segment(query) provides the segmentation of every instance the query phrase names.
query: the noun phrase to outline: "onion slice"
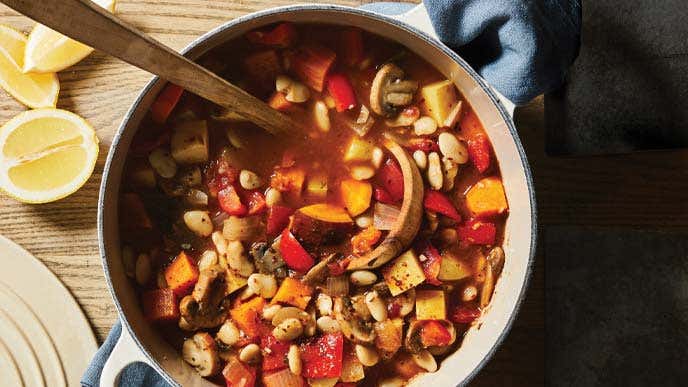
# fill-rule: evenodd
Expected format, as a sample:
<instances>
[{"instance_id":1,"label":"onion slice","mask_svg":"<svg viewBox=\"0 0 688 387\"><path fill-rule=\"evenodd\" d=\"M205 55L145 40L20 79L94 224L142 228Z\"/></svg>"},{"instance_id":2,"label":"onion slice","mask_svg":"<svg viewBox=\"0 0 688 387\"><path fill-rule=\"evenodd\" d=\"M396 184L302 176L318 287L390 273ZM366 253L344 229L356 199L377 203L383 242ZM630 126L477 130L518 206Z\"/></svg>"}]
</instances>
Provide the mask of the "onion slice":
<instances>
[{"instance_id":1,"label":"onion slice","mask_svg":"<svg viewBox=\"0 0 688 387\"><path fill-rule=\"evenodd\" d=\"M393 229L395 225L400 213L400 209L394 206L378 202L374 205L374 226L376 229L384 231Z\"/></svg>"}]
</instances>

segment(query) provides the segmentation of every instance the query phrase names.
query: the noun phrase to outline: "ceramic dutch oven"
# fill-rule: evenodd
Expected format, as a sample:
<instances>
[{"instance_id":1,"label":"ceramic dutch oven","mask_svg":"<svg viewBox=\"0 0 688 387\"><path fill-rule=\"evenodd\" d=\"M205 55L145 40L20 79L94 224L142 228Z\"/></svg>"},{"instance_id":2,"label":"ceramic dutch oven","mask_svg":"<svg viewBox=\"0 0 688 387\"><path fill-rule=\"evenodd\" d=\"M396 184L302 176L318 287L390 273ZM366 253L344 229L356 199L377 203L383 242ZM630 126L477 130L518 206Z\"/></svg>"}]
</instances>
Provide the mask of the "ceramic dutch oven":
<instances>
[{"instance_id":1,"label":"ceramic dutch oven","mask_svg":"<svg viewBox=\"0 0 688 387\"><path fill-rule=\"evenodd\" d=\"M504 249L508 258L496 287L492 301L478 322L470 329L458 350L443 361L436 373L420 375L410 381L410 386L431 385L437 387L447 387L467 384L491 357L510 329L525 294L533 264L536 234L536 210L532 179L526 157L513 123L513 104L500 96L462 59L437 39L423 4L402 15L390 17L354 8L330 5L300 5L275 8L247 15L231 21L202 36L184 50L183 54L193 60L216 47L249 31L279 21L301 23L316 22L358 27L402 44L432 64L445 76L453 81L480 118L489 137L500 165L510 210L506 223ZM106 163L100 191L98 211L99 246L106 279L123 324L122 334L104 368L101 378L101 386L115 386L122 368L133 362L146 362L172 385L189 387L213 385L200 376L183 360L180 352L171 347L144 317L136 293L126 277L120 256L121 250L118 227L118 195L128 148L140 123L165 81L156 77L148 83L128 112L115 136Z\"/></svg>"}]
</instances>

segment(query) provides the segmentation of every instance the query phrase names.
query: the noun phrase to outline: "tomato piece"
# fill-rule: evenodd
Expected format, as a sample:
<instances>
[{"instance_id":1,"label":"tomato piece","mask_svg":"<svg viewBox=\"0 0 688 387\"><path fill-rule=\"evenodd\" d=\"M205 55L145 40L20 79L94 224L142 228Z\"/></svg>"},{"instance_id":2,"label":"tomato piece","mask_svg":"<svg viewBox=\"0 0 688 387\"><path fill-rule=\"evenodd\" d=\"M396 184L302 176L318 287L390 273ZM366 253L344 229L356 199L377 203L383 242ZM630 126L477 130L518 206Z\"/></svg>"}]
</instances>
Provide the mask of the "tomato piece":
<instances>
[{"instance_id":1,"label":"tomato piece","mask_svg":"<svg viewBox=\"0 0 688 387\"><path fill-rule=\"evenodd\" d=\"M341 73L332 73L327 79L327 91L334 100L337 112L343 112L354 108L357 104L356 96L353 88L347 76Z\"/></svg>"},{"instance_id":2,"label":"tomato piece","mask_svg":"<svg viewBox=\"0 0 688 387\"><path fill-rule=\"evenodd\" d=\"M400 166L392 159L388 159L380 169L378 176L379 182L387 193L389 193L392 202L396 202L402 199L404 191L403 175Z\"/></svg>"},{"instance_id":3,"label":"tomato piece","mask_svg":"<svg viewBox=\"0 0 688 387\"><path fill-rule=\"evenodd\" d=\"M280 252L287 266L292 269L299 272L305 272L315 264L313 257L305 250L288 229L284 229L281 235L280 246Z\"/></svg>"},{"instance_id":4,"label":"tomato piece","mask_svg":"<svg viewBox=\"0 0 688 387\"><path fill-rule=\"evenodd\" d=\"M344 274L351 260L351 257L347 257L343 259L333 263L328 264L329 275L332 276L338 276Z\"/></svg>"},{"instance_id":5,"label":"tomato piece","mask_svg":"<svg viewBox=\"0 0 688 387\"><path fill-rule=\"evenodd\" d=\"M229 360L222 372L227 387L254 387L255 385L257 372L256 368L248 365L235 358Z\"/></svg>"},{"instance_id":6,"label":"tomato piece","mask_svg":"<svg viewBox=\"0 0 688 387\"><path fill-rule=\"evenodd\" d=\"M242 216L246 215L248 211L247 207L243 204L239 195L237 191L233 185L230 185L225 188L219 191L217 195L219 204L222 210L231 215L238 216Z\"/></svg>"},{"instance_id":7,"label":"tomato piece","mask_svg":"<svg viewBox=\"0 0 688 387\"><path fill-rule=\"evenodd\" d=\"M176 84L168 83L150 107L151 117L156 124L164 124L182 96L184 89Z\"/></svg>"},{"instance_id":8,"label":"tomato piece","mask_svg":"<svg viewBox=\"0 0 688 387\"><path fill-rule=\"evenodd\" d=\"M303 368L302 375L308 378L332 378L339 377L342 371L343 357L343 336L341 332L338 333L332 333L313 338L301 345Z\"/></svg>"},{"instance_id":9,"label":"tomato piece","mask_svg":"<svg viewBox=\"0 0 688 387\"><path fill-rule=\"evenodd\" d=\"M411 151L415 151L418 150L422 151L426 153L435 152L439 152L439 147L438 143L434 140L429 138L413 138L408 141L405 147Z\"/></svg>"},{"instance_id":10,"label":"tomato piece","mask_svg":"<svg viewBox=\"0 0 688 387\"><path fill-rule=\"evenodd\" d=\"M267 208L265 197L261 192L257 191L252 191L246 194L246 200L248 203L248 210L247 215L254 215L263 213Z\"/></svg>"},{"instance_id":11,"label":"tomato piece","mask_svg":"<svg viewBox=\"0 0 688 387\"><path fill-rule=\"evenodd\" d=\"M442 257L437 249L427 240L422 240L417 242L415 248L418 253L423 255L425 259L421 261L421 266L426 277L426 282L433 285L441 285L441 282L438 278L441 265Z\"/></svg>"},{"instance_id":12,"label":"tomato piece","mask_svg":"<svg viewBox=\"0 0 688 387\"><path fill-rule=\"evenodd\" d=\"M401 307L402 305L398 302L392 301L392 302L388 304L387 308L388 312L388 318L393 319L401 316L400 311L401 313Z\"/></svg>"},{"instance_id":13,"label":"tomato piece","mask_svg":"<svg viewBox=\"0 0 688 387\"><path fill-rule=\"evenodd\" d=\"M268 214L266 228L267 235L271 237L276 235L286 228L289 223L289 217L293 214L294 210L291 208L279 205L274 205L268 209Z\"/></svg>"},{"instance_id":14,"label":"tomato piece","mask_svg":"<svg viewBox=\"0 0 688 387\"><path fill-rule=\"evenodd\" d=\"M426 189L423 203L426 210L432 211L446 216L455 221L459 222L461 221L461 217L453 204L447 196L441 192L433 190Z\"/></svg>"},{"instance_id":15,"label":"tomato piece","mask_svg":"<svg viewBox=\"0 0 688 387\"><path fill-rule=\"evenodd\" d=\"M219 158L211 163L210 167L206 170L206 179L209 193L211 197L217 197L220 190L224 189L230 185L235 183L238 178L239 170L231 166L228 161L222 158Z\"/></svg>"},{"instance_id":16,"label":"tomato piece","mask_svg":"<svg viewBox=\"0 0 688 387\"><path fill-rule=\"evenodd\" d=\"M291 57L291 69L295 76L307 85L319 92L322 92L324 87L326 78L336 59L336 53L326 47L318 45L307 45L299 48Z\"/></svg>"},{"instance_id":17,"label":"tomato piece","mask_svg":"<svg viewBox=\"0 0 688 387\"><path fill-rule=\"evenodd\" d=\"M347 28L341 32L340 41L340 55L344 64L348 66L354 66L359 64L363 59L364 55L364 51L362 31L357 28Z\"/></svg>"},{"instance_id":18,"label":"tomato piece","mask_svg":"<svg viewBox=\"0 0 688 387\"><path fill-rule=\"evenodd\" d=\"M469 158L479 172L483 173L489 169L491 161L491 145L488 138L485 134L480 133L468 139L467 144Z\"/></svg>"},{"instance_id":19,"label":"tomato piece","mask_svg":"<svg viewBox=\"0 0 688 387\"><path fill-rule=\"evenodd\" d=\"M496 237L496 227L494 223L471 219L461 226L457 227L458 236L460 240L472 244L491 245L495 243Z\"/></svg>"},{"instance_id":20,"label":"tomato piece","mask_svg":"<svg viewBox=\"0 0 688 387\"><path fill-rule=\"evenodd\" d=\"M436 320L426 320L423 324L420 334L421 343L426 347L437 346L447 346L451 341L451 334L447 328L440 322Z\"/></svg>"},{"instance_id":21,"label":"tomato piece","mask_svg":"<svg viewBox=\"0 0 688 387\"><path fill-rule=\"evenodd\" d=\"M295 26L291 23L286 22L279 24L271 30L260 30L252 31L246 34L246 38L252 43L282 48L285 48L290 46L297 40L298 36Z\"/></svg>"},{"instance_id":22,"label":"tomato piece","mask_svg":"<svg viewBox=\"0 0 688 387\"><path fill-rule=\"evenodd\" d=\"M474 306L461 305L455 308L450 315L450 319L452 322L464 324L470 324L479 317L480 317L481 313L480 309Z\"/></svg>"},{"instance_id":23,"label":"tomato piece","mask_svg":"<svg viewBox=\"0 0 688 387\"><path fill-rule=\"evenodd\" d=\"M264 353L262 365L263 371L276 371L288 367L287 358L287 354L289 350L290 342L282 342L278 340L270 333L261 337L261 342L260 346Z\"/></svg>"}]
</instances>

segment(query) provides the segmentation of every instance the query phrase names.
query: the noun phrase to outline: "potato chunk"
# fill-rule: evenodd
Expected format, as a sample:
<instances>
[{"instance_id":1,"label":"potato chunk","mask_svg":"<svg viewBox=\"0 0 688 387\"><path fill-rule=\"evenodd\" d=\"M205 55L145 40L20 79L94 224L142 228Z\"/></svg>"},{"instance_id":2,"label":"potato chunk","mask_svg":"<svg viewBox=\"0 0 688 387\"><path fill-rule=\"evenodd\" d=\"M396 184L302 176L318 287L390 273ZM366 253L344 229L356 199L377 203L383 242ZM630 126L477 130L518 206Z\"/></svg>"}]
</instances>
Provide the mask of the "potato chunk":
<instances>
[{"instance_id":1,"label":"potato chunk","mask_svg":"<svg viewBox=\"0 0 688 387\"><path fill-rule=\"evenodd\" d=\"M439 126L444 126L457 103L459 103L457 90L452 81L448 80L433 83L422 88L421 91L425 112L435 120Z\"/></svg>"},{"instance_id":2,"label":"potato chunk","mask_svg":"<svg viewBox=\"0 0 688 387\"><path fill-rule=\"evenodd\" d=\"M416 318L419 320L442 320L446 319L446 307L445 294L443 290L418 290L416 293Z\"/></svg>"},{"instance_id":3,"label":"potato chunk","mask_svg":"<svg viewBox=\"0 0 688 387\"><path fill-rule=\"evenodd\" d=\"M408 250L383 269L383 274L385 281L388 286L392 296L396 296L422 283L426 278L422 268L414 251Z\"/></svg>"},{"instance_id":4,"label":"potato chunk","mask_svg":"<svg viewBox=\"0 0 688 387\"><path fill-rule=\"evenodd\" d=\"M445 252L442 257L438 279L442 281L457 281L468 277L472 274L469 266L453 254Z\"/></svg>"},{"instance_id":5,"label":"potato chunk","mask_svg":"<svg viewBox=\"0 0 688 387\"><path fill-rule=\"evenodd\" d=\"M174 130L171 140L171 155L179 164L190 164L203 163L208 161L208 131L206 121L190 121L179 124Z\"/></svg>"}]
</instances>

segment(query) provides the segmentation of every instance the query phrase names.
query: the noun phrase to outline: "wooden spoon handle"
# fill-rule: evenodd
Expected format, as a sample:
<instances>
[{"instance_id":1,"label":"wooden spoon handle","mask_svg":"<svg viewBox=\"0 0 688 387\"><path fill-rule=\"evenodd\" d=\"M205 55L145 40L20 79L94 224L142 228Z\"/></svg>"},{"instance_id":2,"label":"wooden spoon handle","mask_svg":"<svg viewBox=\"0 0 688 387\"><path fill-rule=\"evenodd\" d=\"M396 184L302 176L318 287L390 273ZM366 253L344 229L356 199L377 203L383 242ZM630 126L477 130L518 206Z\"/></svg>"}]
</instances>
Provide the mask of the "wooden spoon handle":
<instances>
[{"instance_id":1,"label":"wooden spoon handle","mask_svg":"<svg viewBox=\"0 0 688 387\"><path fill-rule=\"evenodd\" d=\"M185 58L173 50L134 28L88 0L0 0L3 3L23 14L67 36L161 77L219 105L230 109L272 133L279 134L298 131L302 126L291 118L271 108L265 103L226 81L199 65Z\"/></svg>"}]
</instances>

